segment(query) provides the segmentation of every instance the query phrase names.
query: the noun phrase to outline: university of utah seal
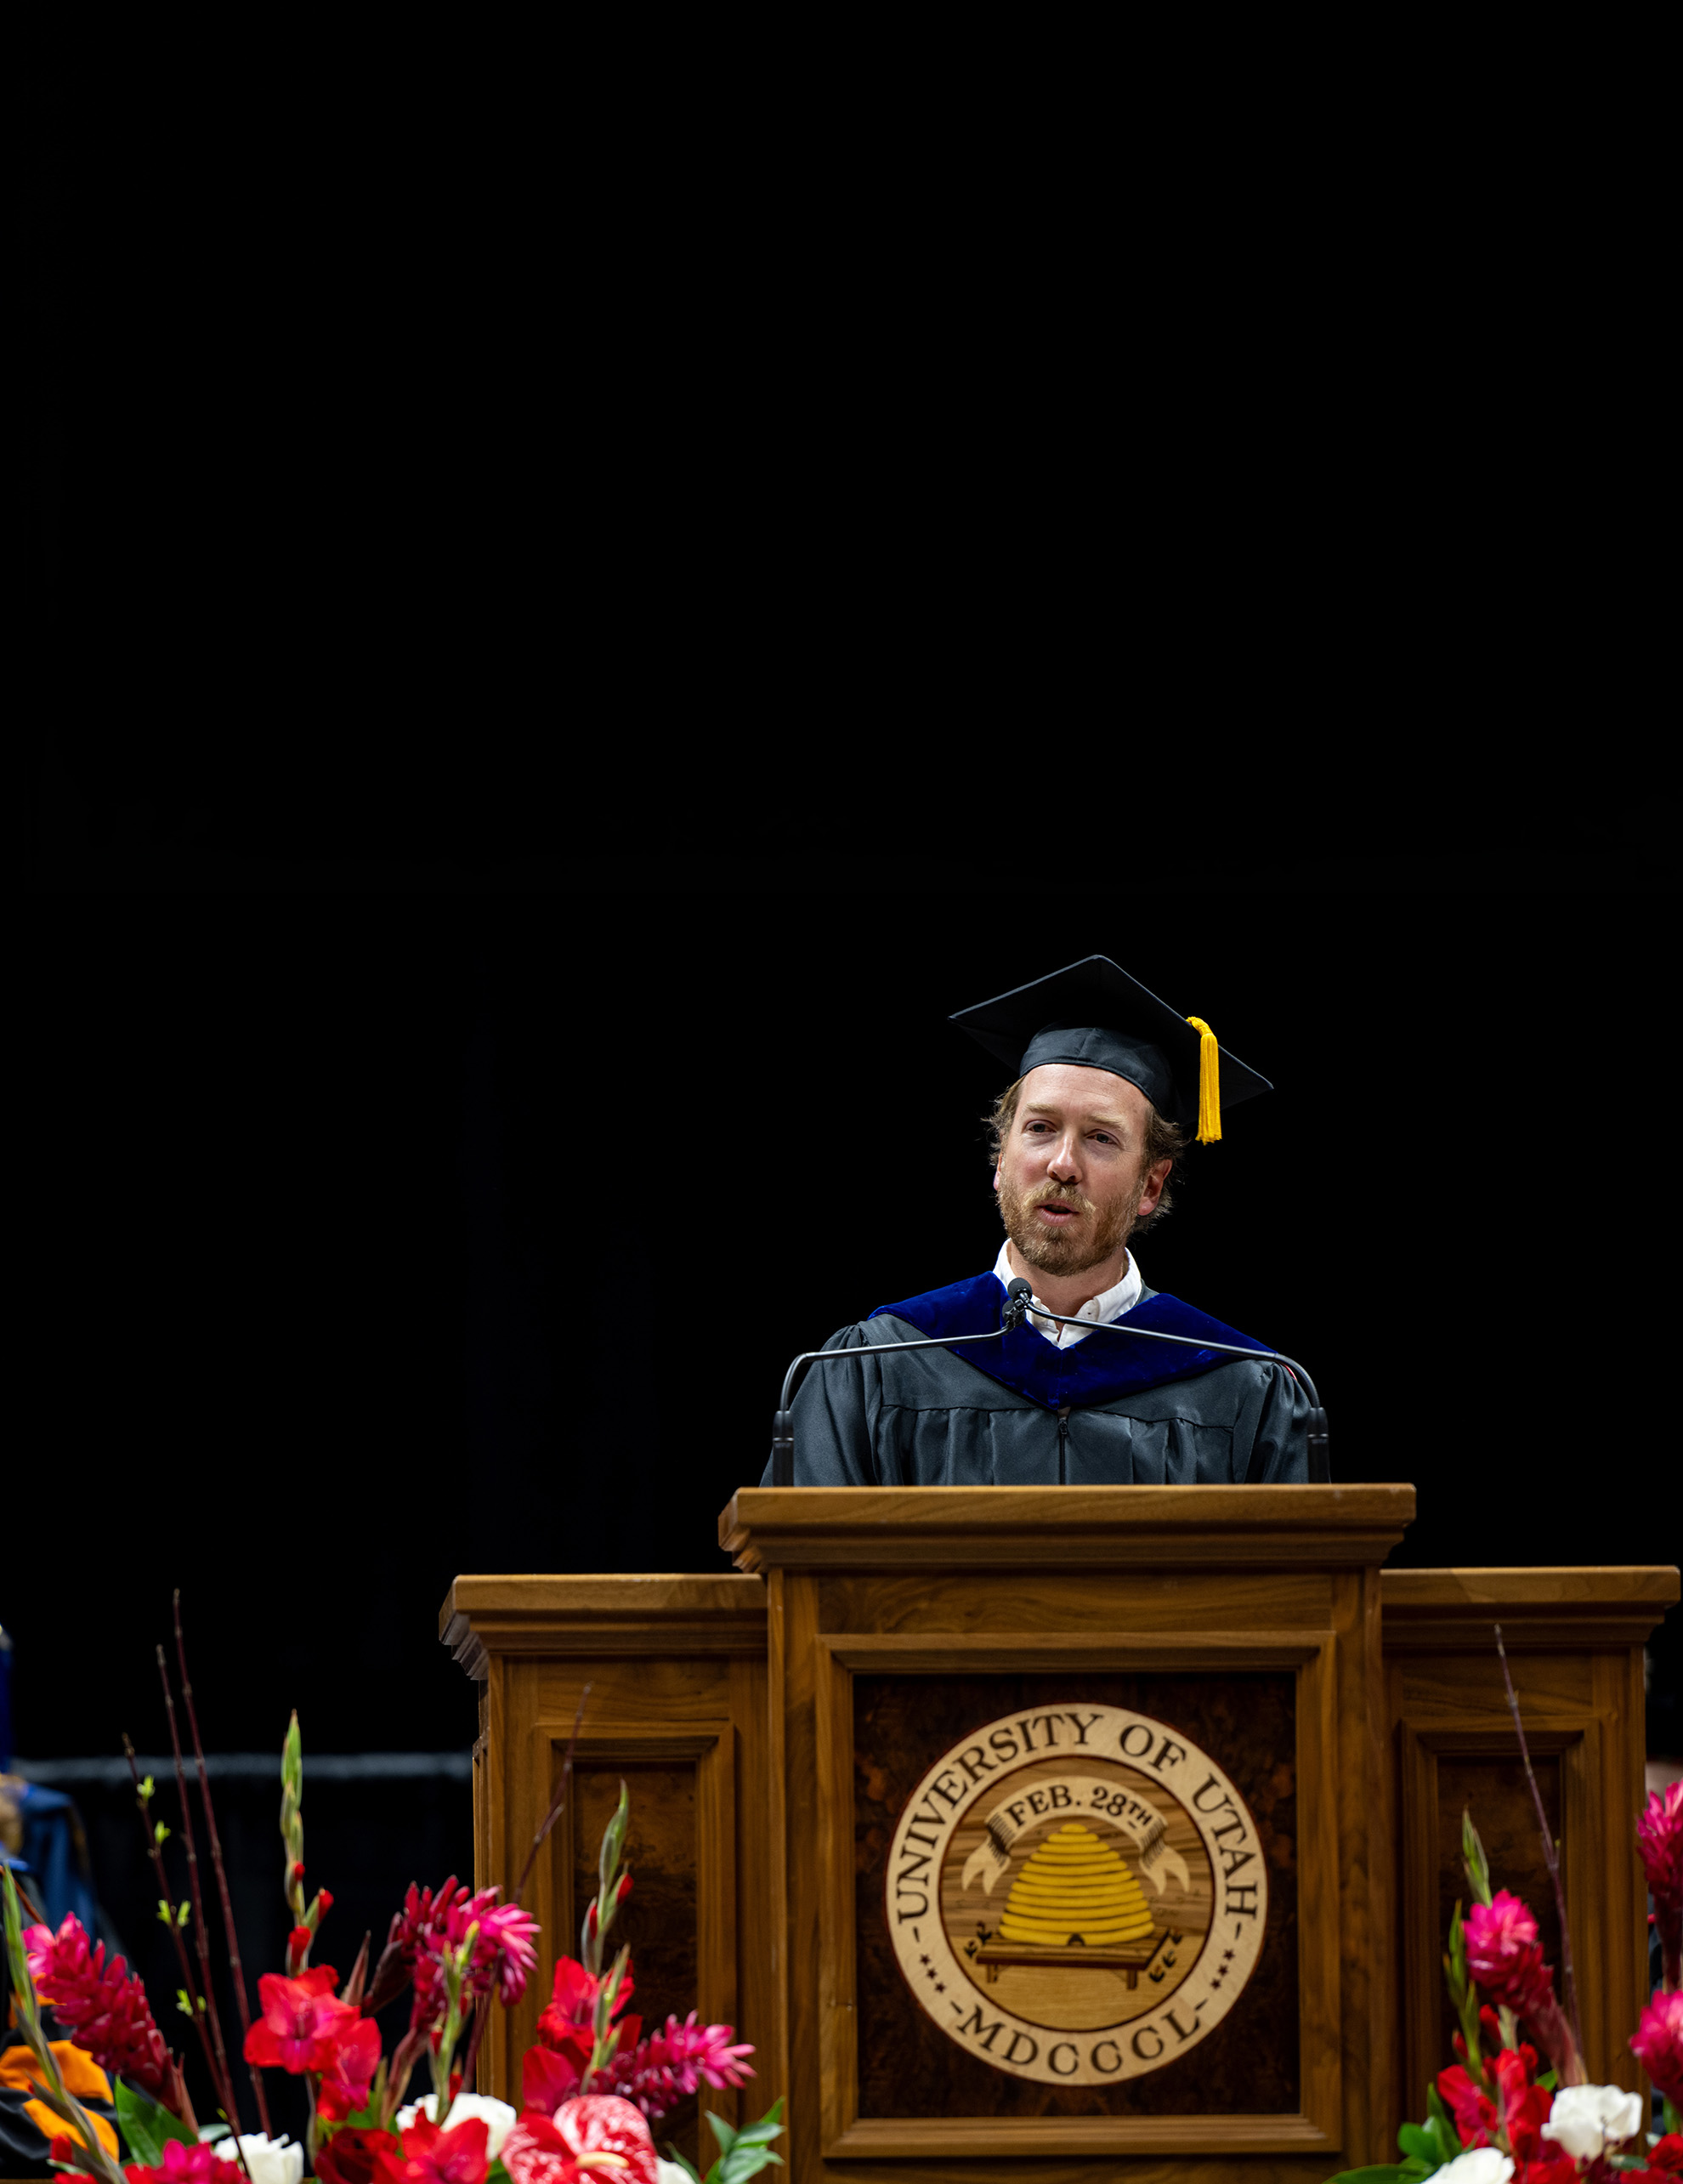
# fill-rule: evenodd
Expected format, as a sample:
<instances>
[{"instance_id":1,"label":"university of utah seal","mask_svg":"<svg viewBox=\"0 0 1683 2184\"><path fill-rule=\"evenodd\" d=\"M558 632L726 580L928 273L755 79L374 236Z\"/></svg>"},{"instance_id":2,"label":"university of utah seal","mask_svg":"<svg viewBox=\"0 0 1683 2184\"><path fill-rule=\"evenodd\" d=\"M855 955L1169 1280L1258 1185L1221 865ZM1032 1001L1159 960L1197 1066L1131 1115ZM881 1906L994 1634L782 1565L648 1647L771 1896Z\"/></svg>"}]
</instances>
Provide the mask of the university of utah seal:
<instances>
[{"instance_id":1,"label":"university of utah seal","mask_svg":"<svg viewBox=\"0 0 1683 2184\"><path fill-rule=\"evenodd\" d=\"M1267 1903L1266 1865L1255 1824L1236 1788L1216 1762L1164 1723L1116 1706L1072 1705L988 1722L941 1758L915 1789L892 1836L886 1903L898 1963L924 2010L964 2049L1009 2073L1052 2083L1104 2084L1143 2074L1190 2049L1221 2021L1256 1967Z\"/></svg>"}]
</instances>

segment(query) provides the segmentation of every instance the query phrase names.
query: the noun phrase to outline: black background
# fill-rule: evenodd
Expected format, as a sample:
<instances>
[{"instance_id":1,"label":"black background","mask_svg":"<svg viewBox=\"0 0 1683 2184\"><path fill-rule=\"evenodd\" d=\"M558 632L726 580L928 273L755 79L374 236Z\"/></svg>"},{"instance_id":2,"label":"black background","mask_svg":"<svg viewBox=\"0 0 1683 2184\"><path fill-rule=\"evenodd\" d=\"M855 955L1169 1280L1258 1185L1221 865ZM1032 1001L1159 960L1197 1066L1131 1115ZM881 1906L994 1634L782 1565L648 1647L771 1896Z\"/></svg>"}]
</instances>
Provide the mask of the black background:
<instances>
[{"instance_id":1,"label":"black background","mask_svg":"<svg viewBox=\"0 0 1683 2184\"><path fill-rule=\"evenodd\" d=\"M1302 1357L1329 1405L1335 1476L1418 1483L1409 1563L1676 1560L1669 1349L1677 1169L1671 951L1677 802L1652 765L1654 282L1640 261L1645 136L1624 128L1611 162L1547 100L1427 87L1433 127L1295 88L1260 101L1243 51L1169 66L1114 148L1113 107L1070 125L1080 60L994 55L1013 97L955 95L949 53L793 54L592 28L524 48L498 31L170 28L23 25L3 94L14 167L15 735L0 757L15 900L6 957L12 1285L0 1617L16 1638L16 1748L41 1760L163 1741L150 1650L183 1587L210 1747L274 1750L296 1703L309 1752L466 1748L473 1694L435 1641L438 1603L458 1569L717 1569L716 1512L759 1469L785 1360L872 1305L988 1265L998 1243L976 1117L998 1086L947 1012L1091 950L1109 952L1278 1085L1233 1117L1141 1257L1149 1279ZM437 1787L309 1805L350 1948L400 1888L467 1858L467 1794ZM101 1891L132 1939L149 1887L88 1796ZM1657 1641L1650 1743L1679 1750L1677 1639ZM258 1890L265 1824L257 1794L236 1828Z\"/></svg>"}]
</instances>

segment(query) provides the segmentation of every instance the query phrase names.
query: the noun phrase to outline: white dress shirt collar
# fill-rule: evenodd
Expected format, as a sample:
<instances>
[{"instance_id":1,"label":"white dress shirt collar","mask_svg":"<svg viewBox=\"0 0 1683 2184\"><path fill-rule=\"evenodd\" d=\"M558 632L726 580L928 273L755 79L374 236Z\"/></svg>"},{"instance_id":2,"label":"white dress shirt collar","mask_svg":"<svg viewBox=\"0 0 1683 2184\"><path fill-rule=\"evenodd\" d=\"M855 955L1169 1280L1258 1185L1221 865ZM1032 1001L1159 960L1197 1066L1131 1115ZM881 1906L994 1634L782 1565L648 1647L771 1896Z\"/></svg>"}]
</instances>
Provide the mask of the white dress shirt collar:
<instances>
[{"instance_id":1,"label":"white dress shirt collar","mask_svg":"<svg viewBox=\"0 0 1683 2184\"><path fill-rule=\"evenodd\" d=\"M1140 1302L1144 1285L1136 1261L1130 1251L1126 1271L1121 1281L1086 1302L1074 1317L1098 1325L1106 1324L1122 1316ZM1072 1347L1087 1339L1089 1329L1062 1325L1037 1316L1034 1308L1046 1308L1042 1300L1033 1295L1028 1323L1036 1332L1058 1347ZM993 1271L1003 1286L1015 1278L1009 1257L1009 1241L1002 1245Z\"/></svg>"}]
</instances>

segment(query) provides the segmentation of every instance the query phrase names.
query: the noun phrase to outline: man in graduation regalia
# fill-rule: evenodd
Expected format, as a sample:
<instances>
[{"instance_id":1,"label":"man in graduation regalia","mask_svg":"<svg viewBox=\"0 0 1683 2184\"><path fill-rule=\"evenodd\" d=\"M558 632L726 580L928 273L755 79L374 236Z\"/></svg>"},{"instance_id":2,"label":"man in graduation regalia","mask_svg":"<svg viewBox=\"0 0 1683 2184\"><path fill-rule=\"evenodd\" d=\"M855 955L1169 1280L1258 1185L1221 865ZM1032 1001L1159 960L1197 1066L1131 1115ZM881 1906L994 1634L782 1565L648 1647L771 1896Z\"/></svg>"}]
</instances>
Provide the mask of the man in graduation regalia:
<instances>
[{"instance_id":1,"label":"man in graduation regalia","mask_svg":"<svg viewBox=\"0 0 1683 2184\"><path fill-rule=\"evenodd\" d=\"M1173 1166L1193 1138L1220 1137L1221 1109L1272 1087L1221 1049L1202 1019L1182 1018L1107 958L1093 956L953 1018L1015 1075L994 1103L994 1187L1006 1239L991 1271L885 1307L830 1337L826 1353L937 1337L944 1346L811 1364L793 1402L794 1483L804 1485L1279 1483L1308 1478L1309 1393L1286 1364L1227 1357L1203 1342L1255 1350L1266 1346L1145 1285L1129 1240L1166 1210ZM944 1347L955 1337L992 1335L1009 1319L1007 1284L1020 1278L1033 1290L1028 1315L1000 1338ZM1141 1339L1130 1327L1183 1337L1180 1344Z\"/></svg>"}]
</instances>

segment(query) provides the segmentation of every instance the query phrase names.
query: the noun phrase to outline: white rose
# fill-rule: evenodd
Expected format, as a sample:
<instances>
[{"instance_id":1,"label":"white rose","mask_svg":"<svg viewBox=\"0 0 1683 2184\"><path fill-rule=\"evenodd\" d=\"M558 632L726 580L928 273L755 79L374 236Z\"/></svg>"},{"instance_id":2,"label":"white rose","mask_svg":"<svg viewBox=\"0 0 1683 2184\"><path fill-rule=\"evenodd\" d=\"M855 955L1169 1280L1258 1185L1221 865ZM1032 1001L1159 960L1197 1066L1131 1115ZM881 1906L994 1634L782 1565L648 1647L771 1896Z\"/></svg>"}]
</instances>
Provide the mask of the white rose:
<instances>
[{"instance_id":1,"label":"white rose","mask_svg":"<svg viewBox=\"0 0 1683 2184\"><path fill-rule=\"evenodd\" d=\"M688 2172L676 2164L657 2156L656 2164L657 2184L692 2184Z\"/></svg>"},{"instance_id":2,"label":"white rose","mask_svg":"<svg viewBox=\"0 0 1683 2184\"><path fill-rule=\"evenodd\" d=\"M1555 2094L1550 2119L1542 2125L1542 2136L1557 2143L1564 2152L1577 2159L1593 2158L1610 2152L1640 2130L1644 2119L1640 2096L1613 2085L1576 2085L1563 2088Z\"/></svg>"},{"instance_id":3,"label":"white rose","mask_svg":"<svg viewBox=\"0 0 1683 2184\"><path fill-rule=\"evenodd\" d=\"M1509 2156L1491 2147L1465 2151L1434 2173L1433 2184L1508 2184L1514 2174L1514 2164Z\"/></svg>"},{"instance_id":4,"label":"white rose","mask_svg":"<svg viewBox=\"0 0 1683 2184\"><path fill-rule=\"evenodd\" d=\"M239 2141L252 2184L301 2184L304 2149L284 2134L272 2142L265 2134L242 2135ZM236 2164L235 2143L230 2134L215 2141L213 2150L218 2159Z\"/></svg>"},{"instance_id":5,"label":"white rose","mask_svg":"<svg viewBox=\"0 0 1683 2184\"><path fill-rule=\"evenodd\" d=\"M459 2092L449 2112L445 2128L452 2128L468 2119L484 2120L488 2126L487 2158L496 2160L508 2133L518 2119L515 2108L495 2098ZM436 2119L436 2095L428 2095L423 2101L410 2104L399 2111L396 2121L400 2131L409 2129L423 2113L429 2121ZM252 2184L260 2184L255 2175Z\"/></svg>"}]
</instances>

